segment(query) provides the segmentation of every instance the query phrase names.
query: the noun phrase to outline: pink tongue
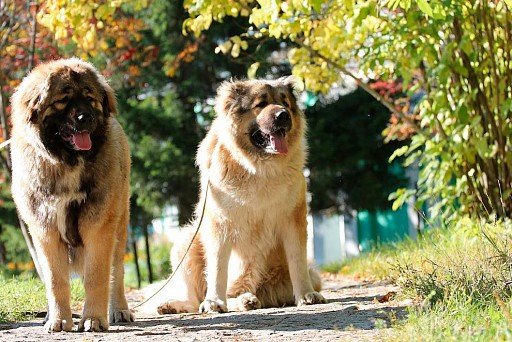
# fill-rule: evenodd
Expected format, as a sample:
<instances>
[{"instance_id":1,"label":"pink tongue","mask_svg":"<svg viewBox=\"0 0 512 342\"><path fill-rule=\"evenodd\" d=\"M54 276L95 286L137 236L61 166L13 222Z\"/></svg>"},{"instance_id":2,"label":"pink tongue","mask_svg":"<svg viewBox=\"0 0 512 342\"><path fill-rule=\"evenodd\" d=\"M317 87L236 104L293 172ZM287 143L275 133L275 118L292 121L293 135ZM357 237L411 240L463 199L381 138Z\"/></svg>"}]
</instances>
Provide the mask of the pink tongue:
<instances>
[{"instance_id":1,"label":"pink tongue","mask_svg":"<svg viewBox=\"0 0 512 342\"><path fill-rule=\"evenodd\" d=\"M81 132L73 134L72 139L72 140L74 144L78 150L90 150L92 146L92 144L89 133L87 132Z\"/></svg>"},{"instance_id":2,"label":"pink tongue","mask_svg":"<svg viewBox=\"0 0 512 342\"><path fill-rule=\"evenodd\" d=\"M288 152L288 148L287 143L284 137L277 135L272 134L271 136L270 134L270 142L272 147L277 153L281 154L285 154Z\"/></svg>"}]
</instances>

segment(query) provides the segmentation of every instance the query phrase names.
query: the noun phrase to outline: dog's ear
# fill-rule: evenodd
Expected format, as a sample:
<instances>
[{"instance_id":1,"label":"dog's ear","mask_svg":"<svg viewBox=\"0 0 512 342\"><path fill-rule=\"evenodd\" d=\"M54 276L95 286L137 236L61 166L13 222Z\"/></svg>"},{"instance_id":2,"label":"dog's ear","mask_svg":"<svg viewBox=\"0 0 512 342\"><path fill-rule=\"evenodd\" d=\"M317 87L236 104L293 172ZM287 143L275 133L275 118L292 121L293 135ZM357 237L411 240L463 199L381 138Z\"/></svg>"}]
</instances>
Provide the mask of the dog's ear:
<instances>
[{"instance_id":1,"label":"dog's ear","mask_svg":"<svg viewBox=\"0 0 512 342\"><path fill-rule=\"evenodd\" d=\"M104 92L103 97L102 105L104 116L107 117L111 115L117 115L118 111L117 110L117 103L116 96L114 90L110 86L102 75L98 75L99 82L102 87Z\"/></svg>"},{"instance_id":2,"label":"dog's ear","mask_svg":"<svg viewBox=\"0 0 512 342\"><path fill-rule=\"evenodd\" d=\"M22 120L24 124L37 121L38 115L41 108L41 104L45 101L50 85L51 79L51 75L47 76L37 72L31 73L25 77L14 93L11 98L12 114L14 120Z\"/></svg>"},{"instance_id":3,"label":"dog's ear","mask_svg":"<svg viewBox=\"0 0 512 342\"><path fill-rule=\"evenodd\" d=\"M277 81L278 83L287 88L288 91L292 97L293 97L296 101L298 92L302 89L301 84L295 76L292 75L288 76L280 77Z\"/></svg>"},{"instance_id":4,"label":"dog's ear","mask_svg":"<svg viewBox=\"0 0 512 342\"><path fill-rule=\"evenodd\" d=\"M217 91L216 103L215 108L217 114L228 113L234 111L244 111L242 100L246 97L248 89L246 84L242 81L231 80L229 81L224 81L219 87Z\"/></svg>"}]
</instances>

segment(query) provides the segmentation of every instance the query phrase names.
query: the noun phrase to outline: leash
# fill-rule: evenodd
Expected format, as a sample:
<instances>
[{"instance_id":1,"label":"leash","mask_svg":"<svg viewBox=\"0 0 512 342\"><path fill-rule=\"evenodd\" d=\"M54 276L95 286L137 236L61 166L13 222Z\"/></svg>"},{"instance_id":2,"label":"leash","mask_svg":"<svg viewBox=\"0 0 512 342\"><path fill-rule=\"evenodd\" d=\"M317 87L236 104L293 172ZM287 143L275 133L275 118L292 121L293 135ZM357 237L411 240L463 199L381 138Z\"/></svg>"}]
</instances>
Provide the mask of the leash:
<instances>
[{"instance_id":1,"label":"leash","mask_svg":"<svg viewBox=\"0 0 512 342\"><path fill-rule=\"evenodd\" d=\"M186 250L184 255L174 270L161 287L154 293L144 301L132 307L131 310L135 309L141 306L146 303L162 291L165 286L170 282L179 269L188 253L198 233L202 223L204 216L206 204L208 193L210 186L210 181L208 180L205 191L205 195L203 200L201 212L196 229L188 246Z\"/></svg>"},{"instance_id":2,"label":"leash","mask_svg":"<svg viewBox=\"0 0 512 342\"><path fill-rule=\"evenodd\" d=\"M196 229L188 246L186 250L184 255L176 267L173 273L169 276L161 287L152 295L142 302L132 307L131 310L135 309L141 306L146 303L153 298L162 291L165 286L170 282L179 269L191 248L192 245L198 233L202 223L204 216L207 198L210 186L210 183L208 179L205 191L205 195L203 200L201 212ZM8 139L0 144L0 150L6 148L10 143L12 139Z\"/></svg>"},{"instance_id":3,"label":"leash","mask_svg":"<svg viewBox=\"0 0 512 342\"><path fill-rule=\"evenodd\" d=\"M5 142L0 143L0 150L4 149L6 147L10 144L11 140L12 139L8 139L4 141Z\"/></svg>"}]
</instances>

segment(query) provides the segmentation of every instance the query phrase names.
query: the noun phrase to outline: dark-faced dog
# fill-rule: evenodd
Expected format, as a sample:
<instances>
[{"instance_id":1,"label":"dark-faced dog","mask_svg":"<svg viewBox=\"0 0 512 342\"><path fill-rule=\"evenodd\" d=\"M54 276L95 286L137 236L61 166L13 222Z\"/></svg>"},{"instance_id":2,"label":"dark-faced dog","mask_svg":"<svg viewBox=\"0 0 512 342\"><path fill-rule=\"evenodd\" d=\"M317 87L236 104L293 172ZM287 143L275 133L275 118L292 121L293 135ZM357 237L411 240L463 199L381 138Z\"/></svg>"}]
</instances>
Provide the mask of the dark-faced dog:
<instances>
[{"instance_id":1,"label":"dark-faced dog","mask_svg":"<svg viewBox=\"0 0 512 342\"><path fill-rule=\"evenodd\" d=\"M21 83L12 98L12 193L19 212L29 227L43 271L49 309L45 329L49 331L71 331L73 326L70 304L70 272L75 271L82 276L85 289L85 303L78 330L95 331L107 330L109 326L108 311L110 304L110 322L131 322L133 318L124 295L124 273L123 262L129 217L129 185L130 159L127 139L115 117L117 113L115 96L113 90L91 64L74 58L54 61L37 66Z\"/></svg>"}]
</instances>

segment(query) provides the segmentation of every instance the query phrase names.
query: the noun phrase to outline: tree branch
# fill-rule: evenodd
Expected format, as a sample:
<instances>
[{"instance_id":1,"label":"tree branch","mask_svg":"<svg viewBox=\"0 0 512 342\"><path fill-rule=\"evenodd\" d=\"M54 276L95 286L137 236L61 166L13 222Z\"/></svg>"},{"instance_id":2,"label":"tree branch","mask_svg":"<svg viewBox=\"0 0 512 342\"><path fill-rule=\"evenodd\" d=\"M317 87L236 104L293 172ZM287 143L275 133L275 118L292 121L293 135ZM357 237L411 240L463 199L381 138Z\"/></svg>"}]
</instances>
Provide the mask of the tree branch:
<instances>
[{"instance_id":1,"label":"tree branch","mask_svg":"<svg viewBox=\"0 0 512 342\"><path fill-rule=\"evenodd\" d=\"M319 58L325 61L329 65L337 69L342 73L348 76L354 80L357 84L360 87L372 96L383 105L391 112L396 115L415 129L417 133L422 134L421 129L412 118L401 112L394 107L394 105L385 99L377 92L343 66L337 62L323 55L309 46L299 42L296 43L307 50L314 56Z\"/></svg>"},{"instance_id":2,"label":"tree branch","mask_svg":"<svg viewBox=\"0 0 512 342\"><path fill-rule=\"evenodd\" d=\"M28 67L28 71L31 71L34 66L35 47L36 43L37 27L37 21L36 16L38 8L38 6L36 2L31 2L29 6L30 6L29 9L31 13L32 17L32 22L31 43L29 53Z\"/></svg>"}]
</instances>

